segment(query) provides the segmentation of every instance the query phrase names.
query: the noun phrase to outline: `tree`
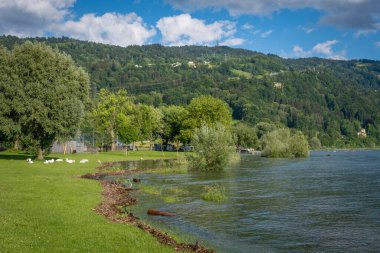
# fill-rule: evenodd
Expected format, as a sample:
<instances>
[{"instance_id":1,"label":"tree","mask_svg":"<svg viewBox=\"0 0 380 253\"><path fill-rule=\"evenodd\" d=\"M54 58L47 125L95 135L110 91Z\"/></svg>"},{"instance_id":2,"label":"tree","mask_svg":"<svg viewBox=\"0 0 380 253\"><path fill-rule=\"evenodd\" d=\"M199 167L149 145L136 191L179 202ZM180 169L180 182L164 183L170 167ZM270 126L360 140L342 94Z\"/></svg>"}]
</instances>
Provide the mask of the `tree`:
<instances>
[{"instance_id":1,"label":"tree","mask_svg":"<svg viewBox=\"0 0 380 253\"><path fill-rule=\"evenodd\" d=\"M138 127L139 133L139 140L141 141L148 140L152 140L154 136L158 134L161 130L161 119L162 115L160 110L155 108L152 106L141 104L139 104L134 107L133 118L133 120Z\"/></svg>"},{"instance_id":2,"label":"tree","mask_svg":"<svg viewBox=\"0 0 380 253\"><path fill-rule=\"evenodd\" d=\"M0 99L1 103L0 110L0 142L13 142L19 138L21 129L20 128L20 116L24 109L22 87L13 73L10 63L11 58L11 54L8 50L1 46L0 47Z\"/></svg>"},{"instance_id":3,"label":"tree","mask_svg":"<svg viewBox=\"0 0 380 253\"><path fill-rule=\"evenodd\" d=\"M308 157L309 155L309 145L307 140L303 134L302 132L298 131L291 137L289 144L289 146L290 152L292 157L297 158Z\"/></svg>"},{"instance_id":4,"label":"tree","mask_svg":"<svg viewBox=\"0 0 380 253\"><path fill-rule=\"evenodd\" d=\"M125 126L130 124L131 120L127 117L132 110L133 105L129 97L127 97L127 91L123 89L119 89L117 93L113 93L105 89L101 89L99 93L99 101L96 107L92 111L92 116L95 123L96 127L99 131L107 131L111 137L112 141L111 148L112 151L116 150L116 144L118 135L123 127L123 132L126 139L127 132L125 132Z\"/></svg>"},{"instance_id":5,"label":"tree","mask_svg":"<svg viewBox=\"0 0 380 253\"><path fill-rule=\"evenodd\" d=\"M283 129L278 129L270 132L263 136L261 140L262 142L263 149L262 154L263 156L272 157L291 157L290 150L289 151L290 130L286 128L281 128Z\"/></svg>"},{"instance_id":6,"label":"tree","mask_svg":"<svg viewBox=\"0 0 380 253\"><path fill-rule=\"evenodd\" d=\"M127 143L138 141L151 140L160 133L161 129L161 110L157 109L152 106L141 104L133 104L129 109L128 114L121 117L119 117L119 128L118 133L121 140Z\"/></svg>"},{"instance_id":7,"label":"tree","mask_svg":"<svg viewBox=\"0 0 380 253\"><path fill-rule=\"evenodd\" d=\"M195 151L187 154L187 159L189 162L189 170L210 171L219 171L224 169L228 164L231 157L235 150L233 141L231 133L227 130L225 128L222 124L216 123L214 127L204 125L196 129L191 143Z\"/></svg>"},{"instance_id":8,"label":"tree","mask_svg":"<svg viewBox=\"0 0 380 253\"><path fill-rule=\"evenodd\" d=\"M305 157L309 156L309 149L307 140L301 131L297 131L292 135L290 129L286 128L281 128L268 133L262 138L263 146L264 147L262 153L263 156L271 157L298 158Z\"/></svg>"},{"instance_id":9,"label":"tree","mask_svg":"<svg viewBox=\"0 0 380 253\"><path fill-rule=\"evenodd\" d=\"M239 147L252 148L256 148L259 146L258 141L257 135L255 129L243 123L240 122L233 126L233 133L236 138L236 145Z\"/></svg>"},{"instance_id":10,"label":"tree","mask_svg":"<svg viewBox=\"0 0 380 253\"><path fill-rule=\"evenodd\" d=\"M163 144L168 144L169 142L173 142L179 140L180 136L180 132L183 124L183 121L187 118L188 114L188 111L184 108L185 107L172 105L173 106L168 106L162 107L160 108L162 115L162 128L161 137L163 140Z\"/></svg>"},{"instance_id":11,"label":"tree","mask_svg":"<svg viewBox=\"0 0 380 253\"><path fill-rule=\"evenodd\" d=\"M38 159L43 159L44 155L49 149L56 138L66 136L75 136L84 113L84 106L88 102L89 78L86 72L81 68L77 67L71 57L47 46L40 43L25 42L24 44L15 47L12 52L9 64L12 70L12 79L15 78L14 85L12 88L15 93L7 98L15 104L15 116L11 118L20 129L21 138L26 147L35 151Z\"/></svg>"},{"instance_id":12,"label":"tree","mask_svg":"<svg viewBox=\"0 0 380 253\"><path fill-rule=\"evenodd\" d=\"M230 130L232 122L232 114L228 104L221 100L210 96L201 96L191 100L191 101L187 108L188 113L188 117L184 121L183 125L184 127L181 132L182 139L185 143L190 141L196 128L199 128L204 125L215 128L216 124L221 124L226 130Z\"/></svg>"}]
</instances>

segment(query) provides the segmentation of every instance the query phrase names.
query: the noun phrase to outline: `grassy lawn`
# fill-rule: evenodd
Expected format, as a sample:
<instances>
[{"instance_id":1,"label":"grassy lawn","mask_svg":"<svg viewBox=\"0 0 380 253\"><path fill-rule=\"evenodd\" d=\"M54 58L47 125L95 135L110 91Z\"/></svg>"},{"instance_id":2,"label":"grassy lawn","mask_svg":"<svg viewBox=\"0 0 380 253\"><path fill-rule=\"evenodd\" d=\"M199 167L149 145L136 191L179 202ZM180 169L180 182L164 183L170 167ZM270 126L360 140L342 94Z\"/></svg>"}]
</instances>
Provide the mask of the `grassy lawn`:
<instances>
[{"instance_id":1,"label":"grassy lawn","mask_svg":"<svg viewBox=\"0 0 380 253\"><path fill-rule=\"evenodd\" d=\"M236 75L242 77L247 78L245 79L250 79L254 76L251 73L240 70L235 69L231 69L231 72Z\"/></svg>"},{"instance_id":2,"label":"grassy lawn","mask_svg":"<svg viewBox=\"0 0 380 253\"><path fill-rule=\"evenodd\" d=\"M175 157L177 153L166 153L152 151L130 152L128 158L121 152L110 153L66 155L67 158L76 160L76 164L69 164L65 162L49 164L45 164L41 161L37 161L33 164L28 164L25 160L29 157L21 153L0 152L0 252L174 252L171 248L159 244L157 240L148 234L137 228L126 224L111 223L102 216L91 210L102 200L100 182L78 178L79 176L89 172L94 172L99 160L103 162L138 159L163 158ZM83 158L89 159L89 163L82 164L78 161ZM49 156L49 158L65 158L60 154Z\"/></svg>"}]
</instances>

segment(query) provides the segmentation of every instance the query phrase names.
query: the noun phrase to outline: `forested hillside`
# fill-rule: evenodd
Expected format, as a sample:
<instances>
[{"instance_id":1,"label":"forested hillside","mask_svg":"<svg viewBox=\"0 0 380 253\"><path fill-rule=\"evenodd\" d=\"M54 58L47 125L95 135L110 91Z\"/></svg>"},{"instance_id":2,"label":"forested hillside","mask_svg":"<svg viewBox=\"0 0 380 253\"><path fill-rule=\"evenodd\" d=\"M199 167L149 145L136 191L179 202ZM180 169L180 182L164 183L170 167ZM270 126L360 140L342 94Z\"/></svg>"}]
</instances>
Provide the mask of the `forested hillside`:
<instances>
[{"instance_id":1,"label":"forested hillside","mask_svg":"<svg viewBox=\"0 0 380 253\"><path fill-rule=\"evenodd\" d=\"M124 88L140 102L157 106L165 104L188 104L191 99L202 94L208 94L225 100L232 108L234 119L243 121L251 125L255 125L260 122L269 122L282 124L289 127L302 130L310 139L317 136L325 147L371 147L380 145L380 62L365 60L337 61L316 58L300 59L286 59L247 50L224 47L202 47L198 46L166 47L160 45L130 46L126 48L74 40L67 38L37 38L28 40L42 41L72 56L75 62L86 69L90 75L93 98L101 87L113 90ZM1 36L0 44L10 49L16 44L21 44L26 40L11 36ZM363 127L366 131L367 137L361 137L356 134Z\"/></svg>"}]
</instances>

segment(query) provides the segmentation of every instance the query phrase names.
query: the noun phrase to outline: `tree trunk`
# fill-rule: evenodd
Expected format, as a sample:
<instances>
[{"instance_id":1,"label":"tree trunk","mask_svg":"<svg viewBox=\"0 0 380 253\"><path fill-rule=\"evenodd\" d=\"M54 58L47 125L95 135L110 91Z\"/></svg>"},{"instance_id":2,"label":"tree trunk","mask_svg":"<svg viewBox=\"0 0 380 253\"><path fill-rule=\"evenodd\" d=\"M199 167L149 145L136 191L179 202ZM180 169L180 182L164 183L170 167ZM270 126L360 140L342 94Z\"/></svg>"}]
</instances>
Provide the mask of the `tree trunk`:
<instances>
[{"instance_id":1,"label":"tree trunk","mask_svg":"<svg viewBox=\"0 0 380 253\"><path fill-rule=\"evenodd\" d=\"M43 160L44 158L43 150L40 148L38 148L38 153L37 160Z\"/></svg>"},{"instance_id":2,"label":"tree trunk","mask_svg":"<svg viewBox=\"0 0 380 253\"><path fill-rule=\"evenodd\" d=\"M112 141L111 147L111 151L115 151L116 149L116 140L114 131L113 128L110 132L111 137Z\"/></svg>"},{"instance_id":3,"label":"tree trunk","mask_svg":"<svg viewBox=\"0 0 380 253\"><path fill-rule=\"evenodd\" d=\"M14 142L14 150L19 150L19 139L16 139Z\"/></svg>"}]
</instances>

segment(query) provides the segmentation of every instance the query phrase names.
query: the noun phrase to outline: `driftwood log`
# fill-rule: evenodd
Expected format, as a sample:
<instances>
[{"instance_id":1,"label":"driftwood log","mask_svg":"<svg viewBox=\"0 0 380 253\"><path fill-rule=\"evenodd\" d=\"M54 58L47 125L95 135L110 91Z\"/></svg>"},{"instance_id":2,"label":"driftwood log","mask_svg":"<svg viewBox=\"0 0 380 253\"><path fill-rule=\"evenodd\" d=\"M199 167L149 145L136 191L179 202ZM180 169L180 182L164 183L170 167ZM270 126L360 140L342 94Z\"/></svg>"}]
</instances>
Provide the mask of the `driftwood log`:
<instances>
[{"instance_id":1,"label":"driftwood log","mask_svg":"<svg viewBox=\"0 0 380 253\"><path fill-rule=\"evenodd\" d=\"M176 216L176 214L163 211L161 211L154 209L148 209L147 214L150 215L166 216Z\"/></svg>"}]
</instances>

